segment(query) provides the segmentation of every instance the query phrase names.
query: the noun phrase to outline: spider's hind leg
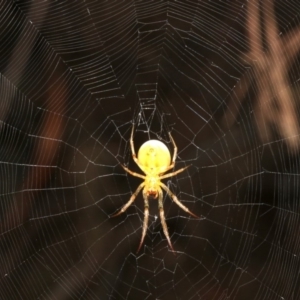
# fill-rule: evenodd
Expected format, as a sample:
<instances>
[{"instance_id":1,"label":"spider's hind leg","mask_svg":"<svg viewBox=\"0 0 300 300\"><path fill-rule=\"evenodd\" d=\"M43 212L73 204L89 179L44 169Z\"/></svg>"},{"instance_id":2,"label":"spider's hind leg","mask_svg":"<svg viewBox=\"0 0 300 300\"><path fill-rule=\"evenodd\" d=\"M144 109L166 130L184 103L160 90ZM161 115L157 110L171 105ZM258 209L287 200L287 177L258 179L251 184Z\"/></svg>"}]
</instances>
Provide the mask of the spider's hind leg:
<instances>
[{"instance_id":1,"label":"spider's hind leg","mask_svg":"<svg viewBox=\"0 0 300 300\"><path fill-rule=\"evenodd\" d=\"M132 155L133 159L137 165L139 165L137 157L135 151L133 138L134 130L135 125L133 123L130 139L130 143Z\"/></svg>"},{"instance_id":2,"label":"spider's hind leg","mask_svg":"<svg viewBox=\"0 0 300 300\"><path fill-rule=\"evenodd\" d=\"M173 156L171 165L170 165L172 169L174 167L177 156L177 153L178 149L174 140L170 132L169 131L169 136L174 148Z\"/></svg>"}]
</instances>

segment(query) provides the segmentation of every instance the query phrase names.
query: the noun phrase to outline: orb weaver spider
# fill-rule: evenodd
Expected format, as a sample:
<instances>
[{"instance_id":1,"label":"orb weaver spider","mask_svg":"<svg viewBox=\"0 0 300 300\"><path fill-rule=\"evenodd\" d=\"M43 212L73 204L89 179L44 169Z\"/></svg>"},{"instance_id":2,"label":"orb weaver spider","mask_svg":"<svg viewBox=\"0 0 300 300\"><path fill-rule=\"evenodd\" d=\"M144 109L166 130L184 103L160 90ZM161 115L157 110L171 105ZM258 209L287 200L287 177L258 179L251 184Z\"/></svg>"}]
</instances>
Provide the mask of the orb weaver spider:
<instances>
[{"instance_id":1,"label":"orb weaver spider","mask_svg":"<svg viewBox=\"0 0 300 300\"><path fill-rule=\"evenodd\" d=\"M128 207L132 204L141 190L143 189L144 207L144 217L141 240L137 252L138 253L143 243L147 231L149 215L149 199L158 199L158 205L161 222L164 234L172 251L174 251L169 235L165 219L163 205L163 194L162 189L166 192L179 207L194 217L199 218L198 216L193 213L184 205L178 200L177 196L173 194L170 190L161 180L170 177L174 176L188 168L189 166L185 167L173 172L163 175L166 172L174 168L177 152L177 147L170 133L169 134L170 139L174 147L174 151L172 161L170 152L166 145L160 141L156 140L150 140L142 144L138 152L138 156L136 156L133 139L134 126L133 124L130 140L131 149L133 160L146 175L143 175L132 171L123 165L124 170L133 176L138 177L144 180L137 188L130 198L128 202L122 207L120 211L112 216L113 217L117 216L126 211Z\"/></svg>"}]
</instances>

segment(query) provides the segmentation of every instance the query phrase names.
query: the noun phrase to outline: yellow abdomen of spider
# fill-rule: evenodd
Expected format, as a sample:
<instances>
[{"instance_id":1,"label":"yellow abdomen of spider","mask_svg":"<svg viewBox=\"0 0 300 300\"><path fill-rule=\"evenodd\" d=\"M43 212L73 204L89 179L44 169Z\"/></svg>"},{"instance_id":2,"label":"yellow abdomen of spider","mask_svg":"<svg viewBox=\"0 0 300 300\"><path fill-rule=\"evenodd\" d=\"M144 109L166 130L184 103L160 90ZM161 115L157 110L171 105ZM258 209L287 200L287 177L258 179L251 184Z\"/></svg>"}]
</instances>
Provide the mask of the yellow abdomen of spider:
<instances>
[{"instance_id":1,"label":"yellow abdomen of spider","mask_svg":"<svg viewBox=\"0 0 300 300\"><path fill-rule=\"evenodd\" d=\"M177 198L161 180L170 177L174 176L188 168L188 166L167 174L162 174L174 168L177 152L177 147L170 133L169 134L170 139L174 147L174 151L172 161L170 152L166 145L160 141L156 140L150 140L142 144L138 152L138 156L136 156L134 146L133 137L134 127L133 125L131 135L130 142L133 160L146 175L139 174L130 170L124 166L125 171L136 177L138 177L144 180L132 195L129 200L121 209L118 213L112 216L116 216L122 213L132 204L139 192L143 189L144 207L144 218L142 236L137 252L139 251L143 243L148 225L149 213L149 199L158 199L158 206L163 230L169 244L170 248L174 251L169 235L164 215L163 202L163 194L162 189L167 193L178 206L188 213L197 218L199 217L194 214L184 205Z\"/></svg>"},{"instance_id":2,"label":"yellow abdomen of spider","mask_svg":"<svg viewBox=\"0 0 300 300\"><path fill-rule=\"evenodd\" d=\"M144 173L154 174L158 174L162 173L170 166L171 162L171 156L169 150L163 142L156 140L149 140L143 144L140 148L138 152L138 162L140 167Z\"/></svg>"}]
</instances>

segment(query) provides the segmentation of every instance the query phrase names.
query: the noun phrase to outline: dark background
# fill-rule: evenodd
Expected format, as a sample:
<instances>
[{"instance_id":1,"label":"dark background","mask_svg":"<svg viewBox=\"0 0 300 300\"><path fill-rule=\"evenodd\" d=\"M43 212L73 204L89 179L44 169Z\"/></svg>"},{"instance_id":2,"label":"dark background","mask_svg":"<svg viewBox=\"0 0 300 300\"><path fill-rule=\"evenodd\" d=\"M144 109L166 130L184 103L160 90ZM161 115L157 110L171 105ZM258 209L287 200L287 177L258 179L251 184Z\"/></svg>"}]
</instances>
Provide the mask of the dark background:
<instances>
[{"instance_id":1,"label":"dark background","mask_svg":"<svg viewBox=\"0 0 300 300\"><path fill-rule=\"evenodd\" d=\"M252 1L119 1L81 2L1 1L0 6L0 199L0 299L299 299L299 89L300 7L297 1ZM192 164L184 173L164 181L183 203L202 218L193 219L165 196L164 207L169 232L176 255L170 251L160 223L156 200L150 200L149 228L141 252L136 253L141 236L143 217L142 194L124 214L114 218L110 217L126 203L141 181L124 172L119 164L125 164L134 171L141 172L132 161L129 140L133 122L135 126L135 151L148 139L160 139L173 151L168 135L170 130L179 149L175 169Z\"/></svg>"}]
</instances>

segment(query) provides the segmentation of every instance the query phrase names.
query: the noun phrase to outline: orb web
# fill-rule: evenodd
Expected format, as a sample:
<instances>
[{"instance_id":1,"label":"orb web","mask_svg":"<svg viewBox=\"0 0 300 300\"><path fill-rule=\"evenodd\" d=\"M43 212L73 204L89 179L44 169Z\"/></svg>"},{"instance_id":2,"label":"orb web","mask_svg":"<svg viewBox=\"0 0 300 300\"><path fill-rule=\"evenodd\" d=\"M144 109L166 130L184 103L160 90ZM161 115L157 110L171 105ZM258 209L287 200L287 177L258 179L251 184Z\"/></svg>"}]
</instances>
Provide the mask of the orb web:
<instances>
[{"instance_id":1,"label":"orb web","mask_svg":"<svg viewBox=\"0 0 300 300\"><path fill-rule=\"evenodd\" d=\"M74 2L1 1L0 6L1 29L0 84L0 145L1 269L0 299L296 299L300 298L299 283L299 83L300 7L297 1L239 1L235 2L207 1L172 1ZM201 218L195 219L180 209L168 196L164 194L164 211L175 255L170 250L161 226L157 201L150 198L149 228L142 248L137 252L142 230L144 206L141 193L125 213L117 217L110 217L126 203L141 181L122 170L121 163L137 172L141 172L133 162L129 142L132 124L135 124L134 139L136 150L149 139L156 139L166 144L172 154L173 148L169 136L170 131L179 149L174 170L191 165L187 170L163 181L179 200Z\"/></svg>"}]
</instances>

